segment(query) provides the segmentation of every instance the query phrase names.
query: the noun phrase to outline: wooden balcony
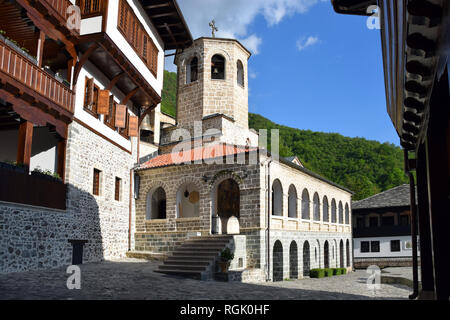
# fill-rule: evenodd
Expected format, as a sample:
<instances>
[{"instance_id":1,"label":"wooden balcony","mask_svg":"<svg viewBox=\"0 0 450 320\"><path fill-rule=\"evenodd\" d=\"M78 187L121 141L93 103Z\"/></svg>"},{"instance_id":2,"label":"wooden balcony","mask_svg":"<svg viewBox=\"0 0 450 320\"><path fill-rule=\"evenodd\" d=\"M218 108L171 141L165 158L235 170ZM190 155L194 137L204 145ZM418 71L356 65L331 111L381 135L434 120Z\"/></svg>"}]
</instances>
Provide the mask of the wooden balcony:
<instances>
[{"instance_id":1,"label":"wooden balcony","mask_svg":"<svg viewBox=\"0 0 450 320\"><path fill-rule=\"evenodd\" d=\"M0 201L50 208L62 210L66 210L66 203L67 185L60 181L52 178L37 174L29 174L26 170L6 164L0 163Z\"/></svg>"},{"instance_id":2,"label":"wooden balcony","mask_svg":"<svg viewBox=\"0 0 450 320\"><path fill-rule=\"evenodd\" d=\"M68 8L74 5L68 0L31 0L30 3L41 13L60 31L67 36L79 36L80 30L78 29L70 28L68 22L74 19L72 16L75 12L68 11Z\"/></svg>"},{"instance_id":3,"label":"wooden balcony","mask_svg":"<svg viewBox=\"0 0 450 320\"><path fill-rule=\"evenodd\" d=\"M75 96L70 88L45 71L40 68L32 61L0 39L0 78L1 84L0 88L7 90L14 98L18 97L25 101L28 101L30 105L37 106L41 109L57 118L69 123L73 117Z\"/></svg>"}]
</instances>

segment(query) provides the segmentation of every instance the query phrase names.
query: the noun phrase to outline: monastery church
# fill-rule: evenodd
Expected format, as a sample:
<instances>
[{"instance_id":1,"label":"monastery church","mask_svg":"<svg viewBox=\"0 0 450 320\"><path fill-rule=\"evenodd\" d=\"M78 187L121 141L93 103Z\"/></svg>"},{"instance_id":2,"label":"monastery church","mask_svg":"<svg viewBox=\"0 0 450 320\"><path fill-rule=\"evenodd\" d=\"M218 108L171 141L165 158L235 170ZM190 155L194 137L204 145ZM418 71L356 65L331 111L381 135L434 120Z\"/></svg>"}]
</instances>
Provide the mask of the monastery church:
<instances>
[{"instance_id":1,"label":"monastery church","mask_svg":"<svg viewBox=\"0 0 450 320\"><path fill-rule=\"evenodd\" d=\"M176 0L145 1L141 0L96 1L84 0L0 0L0 148L0 274L64 267L71 265L132 257L160 260L157 272L210 280L218 276L218 264L221 252L227 247L234 253L227 279L235 281L279 281L287 278L298 279L309 275L311 268L352 268L351 198L352 192L306 169L298 158L286 159L270 153L263 147L266 133L253 131L248 124L248 66L251 54L238 40L206 37L194 40ZM177 75L176 119L161 112L165 56L174 52Z\"/></svg>"},{"instance_id":2,"label":"monastery church","mask_svg":"<svg viewBox=\"0 0 450 320\"><path fill-rule=\"evenodd\" d=\"M177 55L174 61L178 68L177 125L162 129L159 152L143 160L135 169L139 177L139 195L136 201L134 250L130 255L146 252L167 257L158 271L162 273L184 275L207 279L214 275L219 253L227 246L233 249L235 256L230 267L230 276L242 281L297 279L308 275L311 268L345 267L351 269L352 263L350 203L352 192L305 169L297 159L276 159L259 147L259 134L248 127L248 63L251 53L237 40L201 37L193 45ZM189 133L189 139L180 139L180 128ZM196 125L205 136L196 136Z\"/></svg>"}]
</instances>

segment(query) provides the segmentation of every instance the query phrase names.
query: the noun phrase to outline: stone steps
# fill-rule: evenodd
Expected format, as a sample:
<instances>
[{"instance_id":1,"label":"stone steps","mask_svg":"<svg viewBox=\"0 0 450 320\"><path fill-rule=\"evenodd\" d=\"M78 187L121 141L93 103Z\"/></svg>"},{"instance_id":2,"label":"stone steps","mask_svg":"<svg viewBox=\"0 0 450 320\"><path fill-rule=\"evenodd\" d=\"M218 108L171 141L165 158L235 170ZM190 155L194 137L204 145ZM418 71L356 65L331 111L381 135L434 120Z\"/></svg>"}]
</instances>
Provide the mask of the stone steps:
<instances>
[{"instance_id":1,"label":"stone steps","mask_svg":"<svg viewBox=\"0 0 450 320\"><path fill-rule=\"evenodd\" d=\"M167 259L159 267L155 272L163 273L169 275L174 275L197 279L204 280L211 279L215 262L223 249L225 249L232 239L232 236L203 236L187 240L177 247Z\"/></svg>"}]
</instances>

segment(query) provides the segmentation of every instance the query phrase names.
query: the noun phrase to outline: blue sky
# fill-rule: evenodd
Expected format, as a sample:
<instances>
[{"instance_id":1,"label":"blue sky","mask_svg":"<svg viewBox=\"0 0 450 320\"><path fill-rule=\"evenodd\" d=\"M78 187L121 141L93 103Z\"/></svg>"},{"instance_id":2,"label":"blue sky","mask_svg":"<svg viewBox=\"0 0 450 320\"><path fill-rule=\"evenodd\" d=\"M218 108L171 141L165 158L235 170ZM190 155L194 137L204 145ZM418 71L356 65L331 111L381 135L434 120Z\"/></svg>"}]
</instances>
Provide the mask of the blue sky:
<instances>
[{"instance_id":1,"label":"blue sky","mask_svg":"<svg viewBox=\"0 0 450 320\"><path fill-rule=\"evenodd\" d=\"M233 37L238 39L254 53L249 61L249 111L260 114L277 123L296 128L327 132L336 132L346 136L359 137L398 144L399 140L386 112L386 105L379 29L367 29L366 22L367 18L335 14L330 0L178 0L179 4L194 37L210 36L208 22L214 18L219 29L217 37ZM166 60L166 69L173 70L172 61Z\"/></svg>"}]
</instances>

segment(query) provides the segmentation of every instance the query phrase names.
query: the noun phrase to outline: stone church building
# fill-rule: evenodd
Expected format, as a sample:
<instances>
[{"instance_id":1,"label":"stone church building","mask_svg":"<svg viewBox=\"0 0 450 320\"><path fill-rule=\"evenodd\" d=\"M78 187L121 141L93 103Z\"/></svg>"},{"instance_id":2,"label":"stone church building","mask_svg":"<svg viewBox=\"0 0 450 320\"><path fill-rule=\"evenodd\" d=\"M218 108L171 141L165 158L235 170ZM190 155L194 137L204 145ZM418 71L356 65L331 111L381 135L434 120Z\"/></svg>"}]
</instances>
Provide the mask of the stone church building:
<instances>
[{"instance_id":1,"label":"stone church building","mask_svg":"<svg viewBox=\"0 0 450 320\"><path fill-rule=\"evenodd\" d=\"M192 46L176 54L175 62L178 68L177 125L162 129L159 151L142 160L134 170L140 178L136 199L135 228L135 247L131 255L145 254L167 256L158 271L169 274L189 275L208 280L213 275L220 250L227 246L234 250L235 256L230 268L231 276L241 281L297 279L308 275L311 268L343 267L352 269L352 245L350 207L352 192L304 168L298 159L278 159L259 146L259 139L264 137L248 127L248 63L251 53L237 40L204 37L195 40Z\"/></svg>"}]
</instances>

